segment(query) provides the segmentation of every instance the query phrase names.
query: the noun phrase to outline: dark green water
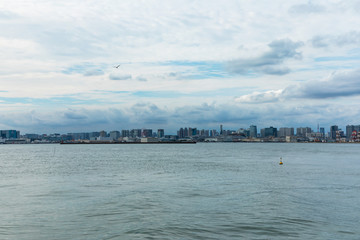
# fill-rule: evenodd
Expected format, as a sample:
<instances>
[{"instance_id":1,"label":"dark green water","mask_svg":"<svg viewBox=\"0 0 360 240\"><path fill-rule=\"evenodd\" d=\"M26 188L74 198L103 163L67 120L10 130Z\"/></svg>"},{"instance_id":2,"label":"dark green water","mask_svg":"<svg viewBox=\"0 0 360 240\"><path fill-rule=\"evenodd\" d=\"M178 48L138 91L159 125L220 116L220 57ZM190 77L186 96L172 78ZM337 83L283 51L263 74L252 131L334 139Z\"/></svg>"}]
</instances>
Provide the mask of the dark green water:
<instances>
[{"instance_id":1,"label":"dark green water","mask_svg":"<svg viewBox=\"0 0 360 240\"><path fill-rule=\"evenodd\" d=\"M202 143L185 145L0 145L0 239L208 239L359 239L360 191L360 144L298 144L244 143ZM283 158L284 165L278 165L279 157Z\"/></svg>"}]
</instances>

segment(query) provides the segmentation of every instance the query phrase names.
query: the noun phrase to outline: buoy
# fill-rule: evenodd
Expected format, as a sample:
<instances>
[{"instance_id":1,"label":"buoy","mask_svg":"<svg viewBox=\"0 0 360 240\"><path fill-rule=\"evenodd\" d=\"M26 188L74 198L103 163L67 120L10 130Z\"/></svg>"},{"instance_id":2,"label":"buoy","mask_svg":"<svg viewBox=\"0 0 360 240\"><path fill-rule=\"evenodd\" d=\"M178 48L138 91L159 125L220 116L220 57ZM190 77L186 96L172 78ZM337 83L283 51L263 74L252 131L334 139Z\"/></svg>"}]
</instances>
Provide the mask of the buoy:
<instances>
[{"instance_id":1,"label":"buoy","mask_svg":"<svg viewBox=\"0 0 360 240\"><path fill-rule=\"evenodd\" d=\"M280 159L279 165L283 165L282 158L281 156Z\"/></svg>"}]
</instances>

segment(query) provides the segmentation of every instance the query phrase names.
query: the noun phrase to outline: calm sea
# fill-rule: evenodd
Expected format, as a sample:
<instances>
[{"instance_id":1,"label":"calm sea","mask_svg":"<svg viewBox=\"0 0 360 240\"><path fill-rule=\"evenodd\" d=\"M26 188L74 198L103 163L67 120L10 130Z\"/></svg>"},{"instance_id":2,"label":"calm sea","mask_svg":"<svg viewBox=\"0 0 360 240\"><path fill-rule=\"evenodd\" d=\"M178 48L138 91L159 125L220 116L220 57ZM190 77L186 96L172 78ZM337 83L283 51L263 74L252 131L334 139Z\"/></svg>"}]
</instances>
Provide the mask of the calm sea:
<instances>
[{"instance_id":1,"label":"calm sea","mask_svg":"<svg viewBox=\"0 0 360 240\"><path fill-rule=\"evenodd\" d=\"M222 143L199 143L184 145L5 145L0 145L0 239L47 239L190 239L360 239L360 144ZM278 163L281 156L284 163L281 167Z\"/></svg>"}]
</instances>

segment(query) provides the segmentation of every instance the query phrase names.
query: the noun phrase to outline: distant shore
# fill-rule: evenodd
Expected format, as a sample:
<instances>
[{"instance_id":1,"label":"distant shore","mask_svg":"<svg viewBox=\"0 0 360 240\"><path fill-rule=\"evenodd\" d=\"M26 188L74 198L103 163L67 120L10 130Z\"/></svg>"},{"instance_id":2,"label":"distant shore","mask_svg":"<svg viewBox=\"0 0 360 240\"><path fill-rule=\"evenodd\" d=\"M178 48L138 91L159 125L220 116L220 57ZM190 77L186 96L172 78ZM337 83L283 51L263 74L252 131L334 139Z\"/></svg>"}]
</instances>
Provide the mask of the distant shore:
<instances>
[{"instance_id":1,"label":"distant shore","mask_svg":"<svg viewBox=\"0 0 360 240\"><path fill-rule=\"evenodd\" d=\"M118 142L100 141L90 141L88 142L82 141L78 142L62 142L59 144L196 144L196 142L194 141L172 141L154 142Z\"/></svg>"}]
</instances>

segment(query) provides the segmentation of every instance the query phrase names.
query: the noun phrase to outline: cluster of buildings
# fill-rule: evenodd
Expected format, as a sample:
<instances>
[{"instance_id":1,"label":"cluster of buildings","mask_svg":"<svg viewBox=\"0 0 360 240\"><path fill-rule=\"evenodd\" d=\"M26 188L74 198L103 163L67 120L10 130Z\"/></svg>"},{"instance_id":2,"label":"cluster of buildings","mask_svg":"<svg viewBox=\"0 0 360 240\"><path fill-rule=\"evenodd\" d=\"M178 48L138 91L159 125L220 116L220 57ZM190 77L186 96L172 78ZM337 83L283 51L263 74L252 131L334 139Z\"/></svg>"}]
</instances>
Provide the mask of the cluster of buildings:
<instances>
[{"instance_id":1,"label":"cluster of buildings","mask_svg":"<svg viewBox=\"0 0 360 240\"><path fill-rule=\"evenodd\" d=\"M252 125L247 129L241 128L237 130L223 130L223 126L220 124L220 132L213 130L199 130L192 128L180 128L176 135L180 138L193 137L201 141L231 141L254 142L360 142L360 125L346 125L346 133L336 125L330 127L330 131L326 133L324 127L317 127L317 131L313 131L310 127L300 127L296 128L290 127L286 127L276 128L271 126L266 128L262 128L259 132L256 125Z\"/></svg>"},{"instance_id":2,"label":"cluster of buildings","mask_svg":"<svg viewBox=\"0 0 360 240\"><path fill-rule=\"evenodd\" d=\"M257 126L253 125L246 129L242 128L235 130L224 130L221 124L219 130L214 129L208 130L189 127L180 128L175 135L165 135L164 129L157 129L157 132L150 129L136 129L105 132L107 131L58 134L59 133L49 134L28 134L20 135L20 131L14 130L0 130L0 143L54 143L78 141L89 142L143 142L174 142L178 141L215 142L360 142L360 125L346 125L345 132L336 125L330 127L329 132L325 132L325 128L317 126L317 131L313 131L310 127L301 127L297 128L287 127L276 128L271 126L266 128L263 128L258 131Z\"/></svg>"}]
</instances>

